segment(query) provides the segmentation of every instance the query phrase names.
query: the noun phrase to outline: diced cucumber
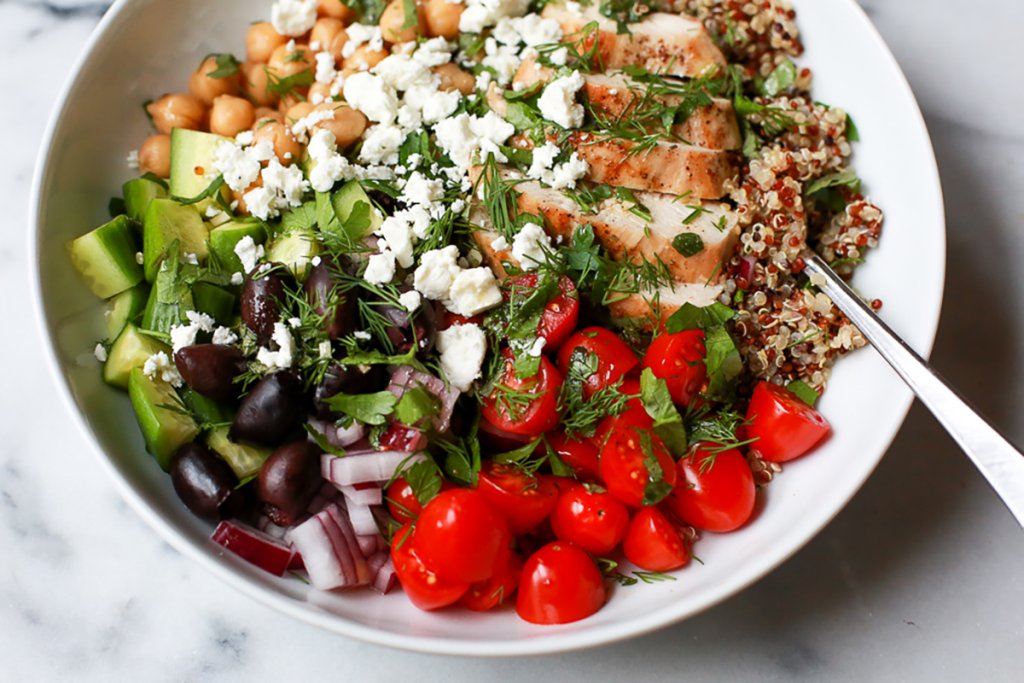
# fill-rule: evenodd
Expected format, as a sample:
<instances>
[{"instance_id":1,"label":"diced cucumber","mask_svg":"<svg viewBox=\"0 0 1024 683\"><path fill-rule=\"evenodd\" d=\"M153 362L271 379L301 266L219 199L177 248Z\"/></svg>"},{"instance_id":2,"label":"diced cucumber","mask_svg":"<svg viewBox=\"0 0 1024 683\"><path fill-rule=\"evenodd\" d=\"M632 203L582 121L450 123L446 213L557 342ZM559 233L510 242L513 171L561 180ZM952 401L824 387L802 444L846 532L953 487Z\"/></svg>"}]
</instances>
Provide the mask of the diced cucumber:
<instances>
[{"instance_id":1,"label":"diced cucumber","mask_svg":"<svg viewBox=\"0 0 1024 683\"><path fill-rule=\"evenodd\" d=\"M361 202L365 203L370 210L369 215L370 219L368 228L360 234L349 234L352 238L357 240L377 230L384 220L379 212L373 210L373 204L366 192L358 181L353 180L348 182L331 195L331 200L335 214L342 225L346 224L357 204Z\"/></svg>"},{"instance_id":2,"label":"diced cucumber","mask_svg":"<svg viewBox=\"0 0 1024 683\"><path fill-rule=\"evenodd\" d=\"M206 425L216 425L230 422L233 418L233 412L230 407L202 395L190 389L185 389L182 393L182 398L186 406L199 423Z\"/></svg>"},{"instance_id":3,"label":"diced cucumber","mask_svg":"<svg viewBox=\"0 0 1024 683\"><path fill-rule=\"evenodd\" d=\"M68 243L71 261L94 294L104 300L133 287L143 280L143 269L136 259L137 248L128 217L123 215Z\"/></svg>"},{"instance_id":4,"label":"diced cucumber","mask_svg":"<svg viewBox=\"0 0 1024 683\"><path fill-rule=\"evenodd\" d=\"M141 325L142 329L170 335L170 329L174 325L187 323L185 311L195 309L191 291L186 289L183 295L179 299L164 291L165 278L157 278L152 287L143 315Z\"/></svg>"},{"instance_id":5,"label":"diced cucumber","mask_svg":"<svg viewBox=\"0 0 1024 683\"><path fill-rule=\"evenodd\" d=\"M199 432L198 426L193 418L187 412L173 387L163 381L151 379L144 374L141 368L136 368L130 372L128 388L131 401L148 450L164 470L168 470L172 454L181 446L194 440Z\"/></svg>"},{"instance_id":6,"label":"diced cucumber","mask_svg":"<svg viewBox=\"0 0 1024 683\"><path fill-rule=\"evenodd\" d=\"M192 286L192 295L196 311L208 314L222 325L226 325L232 321L236 298L234 294L218 286L203 282L199 282Z\"/></svg>"},{"instance_id":7,"label":"diced cucumber","mask_svg":"<svg viewBox=\"0 0 1024 683\"><path fill-rule=\"evenodd\" d=\"M204 132L175 128L171 134L171 153L170 192L173 196L188 199L199 195L210 186L217 174L213 167L216 148L228 138ZM208 199L196 205L203 211L209 203Z\"/></svg>"},{"instance_id":8,"label":"diced cucumber","mask_svg":"<svg viewBox=\"0 0 1024 683\"><path fill-rule=\"evenodd\" d=\"M156 180L148 177L140 177L127 181L122 188L126 213L132 219L139 222L143 220L150 201L156 198L165 198L169 195L166 187Z\"/></svg>"},{"instance_id":9,"label":"diced cucumber","mask_svg":"<svg viewBox=\"0 0 1024 683\"><path fill-rule=\"evenodd\" d=\"M209 233L200 215L194 206L182 205L171 199L157 199L151 201L144 217L144 266L146 280L153 283L168 246L175 241L179 241L181 257L193 254L201 261L206 259L208 252L207 240Z\"/></svg>"},{"instance_id":10,"label":"diced cucumber","mask_svg":"<svg viewBox=\"0 0 1024 683\"><path fill-rule=\"evenodd\" d=\"M131 323L127 323L108 351L108 357L103 369L103 378L108 384L123 389L127 389L129 384L129 376L132 370L142 367L149 357L159 352L164 352L171 356L171 348L160 341L148 335L142 333L138 327Z\"/></svg>"},{"instance_id":11,"label":"diced cucumber","mask_svg":"<svg viewBox=\"0 0 1024 683\"><path fill-rule=\"evenodd\" d=\"M149 288L145 283L140 284L113 297L108 303L105 313L107 328L107 339L112 340L117 339L127 324L138 324L145 309L149 294Z\"/></svg>"},{"instance_id":12,"label":"diced cucumber","mask_svg":"<svg viewBox=\"0 0 1024 683\"><path fill-rule=\"evenodd\" d=\"M266 257L268 261L284 264L298 278L304 277L311 260L315 256L320 253L321 247L312 230L293 230L292 232L280 235L273 240L267 248Z\"/></svg>"},{"instance_id":13,"label":"diced cucumber","mask_svg":"<svg viewBox=\"0 0 1024 683\"><path fill-rule=\"evenodd\" d=\"M258 474L263 463L271 455L271 450L237 443L230 440L228 436L229 427L221 427L211 430L206 437L207 445L225 460L239 479L243 480Z\"/></svg>"},{"instance_id":14,"label":"diced cucumber","mask_svg":"<svg viewBox=\"0 0 1024 683\"><path fill-rule=\"evenodd\" d=\"M263 223L256 221L248 221L236 220L210 230L209 238L209 248L219 261L225 273L235 273L244 271L242 263L234 250L238 242L245 237L250 237L258 244L264 244L267 239L267 233Z\"/></svg>"}]
</instances>

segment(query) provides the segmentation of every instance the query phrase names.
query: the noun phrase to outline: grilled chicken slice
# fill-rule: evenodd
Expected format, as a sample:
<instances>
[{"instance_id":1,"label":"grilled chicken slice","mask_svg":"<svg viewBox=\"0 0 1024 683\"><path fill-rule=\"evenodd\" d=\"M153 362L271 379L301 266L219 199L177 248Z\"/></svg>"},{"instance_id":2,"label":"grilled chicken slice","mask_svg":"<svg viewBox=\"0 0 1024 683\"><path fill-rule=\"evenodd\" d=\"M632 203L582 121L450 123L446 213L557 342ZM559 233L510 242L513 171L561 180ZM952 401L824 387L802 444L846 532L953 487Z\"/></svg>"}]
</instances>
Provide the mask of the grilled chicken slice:
<instances>
[{"instance_id":1,"label":"grilled chicken slice","mask_svg":"<svg viewBox=\"0 0 1024 683\"><path fill-rule=\"evenodd\" d=\"M726 68L726 59L700 21L683 15L657 12L649 14L641 21L628 26L628 33L618 34L616 22L600 14L597 2L588 6L571 9L564 3L548 4L541 15L558 21L565 35L563 42L582 40L583 44L578 48L581 53L593 47L594 34L581 31L589 23L596 22L598 27L597 36L602 67L606 70L620 68L627 65L639 65L651 71L678 76L697 77L711 67Z\"/></svg>"},{"instance_id":2,"label":"grilled chicken slice","mask_svg":"<svg viewBox=\"0 0 1024 683\"><path fill-rule=\"evenodd\" d=\"M649 328L654 327L655 321L665 321L687 303L700 307L706 307L715 302L725 289L719 284L679 283L669 287L661 287L654 291L632 295L622 300L608 304L613 318L647 319Z\"/></svg>"},{"instance_id":3,"label":"grilled chicken slice","mask_svg":"<svg viewBox=\"0 0 1024 683\"><path fill-rule=\"evenodd\" d=\"M685 121L674 126L672 132L676 137L693 145L714 150L735 150L741 148L742 140L731 100L714 98L711 105L695 109ZM630 112L644 99L645 86L634 81L622 73L595 74L583 74L585 85L583 90L592 107L610 119L628 121ZM553 71L531 59L523 62L513 81L528 87L538 82L545 82L551 78ZM683 99L679 96L659 96L652 102L669 106L678 105ZM494 91L488 93L488 100L492 107L504 105L504 99L495 85Z\"/></svg>"}]
</instances>

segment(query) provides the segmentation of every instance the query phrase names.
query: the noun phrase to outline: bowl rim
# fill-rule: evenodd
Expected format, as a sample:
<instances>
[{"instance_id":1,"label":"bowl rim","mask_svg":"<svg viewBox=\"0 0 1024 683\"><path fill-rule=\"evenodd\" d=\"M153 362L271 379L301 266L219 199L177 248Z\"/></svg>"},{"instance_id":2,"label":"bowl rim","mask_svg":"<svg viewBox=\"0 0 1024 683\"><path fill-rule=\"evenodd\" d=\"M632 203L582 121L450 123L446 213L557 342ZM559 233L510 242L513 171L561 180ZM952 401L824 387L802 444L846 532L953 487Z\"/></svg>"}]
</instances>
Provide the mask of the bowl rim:
<instances>
[{"instance_id":1,"label":"bowl rim","mask_svg":"<svg viewBox=\"0 0 1024 683\"><path fill-rule=\"evenodd\" d=\"M42 293L42 190L52 158L54 137L66 115L66 105L80 74L92 58L96 45L105 39L126 8L141 0L115 0L92 32L75 61L52 107L37 155L29 199L30 238L28 242L32 298L37 328L43 339L48 368L67 409L91 451L112 480L120 496L166 542L231 587L269 607L326 630L377 645L429 654L481 657L531 656L587 649L638 637L694 616L717 605L765 577L809 543L843 510L877 467L900 430L915 397L908 389L900 396L897 426L874 464L852 484L835 510L816 521L798 543L769 552L754 572L735 573L715 586L709 599L696 607L659 611L655 616L578 632L554 632L548 637L482 641L396 634L347 620L257 584L204 547L186 538L157 512L115 467L94 436L72 393L69 381L62 369L54 339L48 328ZM922 347L916 349L922 357L929 358L935 342L945 293L946 239L945 208L938 166L927 125L909 82L891 51L863 8L854 0L832 0L849 5L881 57L888 62L911 105L909 110L925 139L927 167L921 170L935 190L936 212L940 225L934 237L942 262L938 274L939 295L927 317L935 323L924 331Z\"/></svg>"}]
</instances>

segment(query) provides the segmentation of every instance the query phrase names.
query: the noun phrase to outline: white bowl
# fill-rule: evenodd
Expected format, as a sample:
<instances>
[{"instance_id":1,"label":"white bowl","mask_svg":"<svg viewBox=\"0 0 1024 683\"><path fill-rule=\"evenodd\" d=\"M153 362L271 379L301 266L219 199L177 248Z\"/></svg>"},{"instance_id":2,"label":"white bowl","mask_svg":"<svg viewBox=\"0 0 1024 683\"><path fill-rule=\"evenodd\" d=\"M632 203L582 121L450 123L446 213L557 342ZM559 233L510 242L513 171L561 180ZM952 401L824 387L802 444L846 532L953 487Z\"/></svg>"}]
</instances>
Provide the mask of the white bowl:
<instances>
[{"instance_id":1,"label":"white bowl","mask_svg":"<svg viewBox=\"0 0 1024 683\"><path fill-rule=\"evenodd\" d=\"M192 516L178 501L165 474L146 453L126 397L103 384L90 350L103 335L101 307L72 272L63 244L105 220L107 200L131 174L124 159L149 131L140 103L164 92L183 89L196 60L210 52L244 53L243 40L248 22L269 15L270 0L177 0L118 0L101 22L76 67L51 120L37 168L33 197L39 307L57 375L69 398L69 406L127 501L163 538L229 584L287 614L348 636L390 646L435 653L500 656L556 652L593 646L641 634L692 615L727 598L766 574L810 540L850 499L878 463L901 424L912 399L910 393L870 349L841 361L820 408L834 425L834 437L812 456L792 464L768 487L759 517L743 530L727 535L706 534L696 549L703 561L678 573L678 581L616 589L606 608L584 621L557 627L530 626L508 611L480 615L462 611L421 613L399 592L382 598L369 591L320 595L295 579L276 579L208 543L209 527ZM846 108L855 118L863 140L856 148L856 167L872 197L887 215L882 244L858 273L855 284L868 296L883 298L885 319L921 353L930 352L938 322L944 275L944 214L937 170L926 128L910 89L886 46L853 0L793 0L808 51L802 62L816 71L816 99Z\"/></svg>"}]
</instances>

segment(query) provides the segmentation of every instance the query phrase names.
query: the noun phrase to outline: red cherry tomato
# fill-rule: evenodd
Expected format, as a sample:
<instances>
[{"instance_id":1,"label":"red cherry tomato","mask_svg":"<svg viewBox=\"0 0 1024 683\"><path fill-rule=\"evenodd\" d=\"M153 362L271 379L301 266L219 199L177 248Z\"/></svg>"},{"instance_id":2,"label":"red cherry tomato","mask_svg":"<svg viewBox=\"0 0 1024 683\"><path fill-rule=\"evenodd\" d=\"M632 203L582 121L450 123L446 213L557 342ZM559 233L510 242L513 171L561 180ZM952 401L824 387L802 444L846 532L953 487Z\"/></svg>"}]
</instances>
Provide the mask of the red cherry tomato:
<instances>
[{"instance_id":1,"label":"red cherry tomato","mask_svg":"<svg viewBox=\"0 0 1024 683\"><path fill-rule=\"evenodd\" d=\"M580 620L597 612L605 603L606 593L603 577L593 560L583 550L568 542L558 541L543 546L526 561L521 577L516 606L518 615L526 621L536 624L561 624Z\"/></svg>"},{"instance_id":2,"label":"red cherry tomato","mask_svg":"<svg viewBox=\"0 0 1024 683\"><path fill-rule=\"evenodd\" d=\"M677 483L677 473L675 463L663 442L651 432L629 423L620 416L613 422L601 451L600 462L601 477L610 493L624 503L636 507L659 503Z\"/></svg>"},{"instance_id":3,"label":"red cherry tomato","mask_svg":"<svg viewBox=\"0 0 1024 683\"><path fill-rule=\"evenodd\" d=\"M542 313L537 332L538 336L546 340L545 350L551 352L557 350L574 331L578 322L580 303L576 286L570 278L563 276L559 281L560 292L549 301ZM528 296L537 286L539 278L534 272L510 277L508 281L509 285L505 291L506 300L513 294L520 298Z\"/></svg>"},{"instance_id":4,"label":"red cherry tomato","mask_svg":"<svg viewBox=\"0 0 1024 683\"><path fill-rule=\"evenodd\" d=\"M689 405L699 394L707 378L705 358L704 332L699 329L672 334L662 334L654 338L647 350L644 359L644 366L651 369L655 377L665 379L670 395L675 403L681 405Z\"/></svg>"},{"instance_id":5,"label":"red cherry tomato","mask_svg":"<svg viewBox=\"0 0 1024 683\"><path fill-rule=\"evenodd\" d=\"M828 422L820 413L783 387L763 381L755 386L747 412L746 438L755 439L748 448L766 461L781 463L794 459L808 452L829 434L831 428Z\"/></svg>"},{"instance_id":6,"label":"red cherry tomato","mask_svg":"<svg viewBox=\"0 0 1024 683\"><path fill-rule=\"evenodd\" d=\"M389 511L395 520L403 524L414 521L421 511L422 506L410 484L404 478L399 477L388 487L385 493L386 503Z\"/></svg>"},{"instance_id":7,"label":"red cherry tomato","mask_svg":"<svg viewBox=\"0 0 1024 683\"><path fill-rule=\"evenodd\" d=\"M590 553L597 555L606 555L616 548L623 538L629 523L629 514L626 507L612 495L577 484L564 491L559 498L552 514L551 522L553 530L559 539L571 542Z\"/></svg>"},{"instance_id":8,"label":"red cherry tomato","mask_svg":"<svg viewBox=\"0 0 1024 683\"><path fill-rule=\"evenodd\" d=\"M465 594L469 587L468 582L453 582L444 580L425 566L414 547L414 533L411 525L404 525L392 538L391 555L398 579L411 602L422 610L432 610L441 608L456 602Z\"/></svg>"},{"instance_id":9,"label":"red cherry tomato","mask_svg":"<svg viewBox=\"0 0 1024 683\"><path fill-rule=\"evenodd\" d=\"M599 449L592 441L581 437L579 440L571 438L561 431L546 435L547 443L564 463L571 468L578 478L586 480L595 481L599 479Z\"/></svg>"},{"instance_id":10,"label":"red cherry tomato","mask_svg":"<svg viewBox=\"0 0 1024 683\"><path fill-rule=\"evenodd\" d=\"M483 612L510 602L518 587L523 566L523 560L514 553L504 568L496 572L494 576L487 580L472 584L462 598L461 603L470 610Z\"/></svg>"},{"instance_id":11,"label":"red cherry tomato","mask_svg":"<svg viewBox=\"0 0 1024 683\"><path fill-rule=\"evenodd\" d=\"M499 429L495 426L485 419L479 422L479 435L483 446L493 452L505 452L513 450L533 441L535 437L527 435L515 434Z\"/></svg>"},{"instance_id":12,"label":"red cherry tomato","mask_svg":"<svg viewBox=\"0 0 1024 683\"><path fill-rule=\"evenodd\" d=\"M408 426L396 421L390 424L380 437L379 442L383 450L399 451L409 453L419 452L426 447L428 440L427 434L415 427Z\"/></svg>"},{"instance_id":13,"label":"red cherry tomato","mask_svg":"<svg viewBox=\"0 0 1024 683\"><path fill-rule=\"evenodd\" d=\"M583 386L583 394L586 399L593 393L618 381L640 363L631 348L620 338L609 330L598 327L591 327L577 332L567 340L558 353L559 366L564 374L568 373L573 352L579 347L597 356L597 371L588 377Z\"/></svg>"},{"instance_id":14,"label":"red cherry tomato","mask_svg":"<svg viewBox=\"0 0 1024 683\"><path fill-rule=\"evenodd\" d=\"M698 528L713 532L728 532L739 528L750 518L755 504L756 490L752 473L748 463L739 450L731 449L716 454L708 451L706 447L699 447L678 462L679 485L675 488L666 501L666 506L680 521Z\"/></svg>"},{"instance_id":15,"label":"red cherry tomato","mask_svg":"<svg viewBox=\"0 0 1024 683\"><path fill-rule=\"evenodd\" d=\"M447 581L472 583L488 579L509 560L511 536L506 522L487 502L479 492L467 489L454 489L440 493L423 508L416 523L416 531L412 540L414 550L426 567Z\"/></svg>"},{"instance_id":16,"label":"red cherry tomato","mask_svg":"<svg viewBox=\"0 0 1024 683\"><path fill-rule=\"evenodd\" d=\"M556 367L545 357L541 355L539 371L535 376L524 379L517 377L510 351L505 350L506 370L499 383L505 390L498 388L483 400L482 416L498 429L515 434L536 436L548 431L558 424L559 417L558 407L562 378Z\"/></svg>"},{"instance_id":17,"label":"red cherry tomato","mask_svg":"<svg viewBox=\"0 0 1024 683\"><path fill-rule=\"evenodd\" d=\"M623 549L627 559L641 569L658 572L668 571L679 568L688 564L690 557L687 540L683 537L678 528L657 507L646 507L636 513L630 523L623 542Z\"/></svg>"},{"instance_id":18,"label":"red cherry tomato","mask_svg":"<svg viewBox=\"0 0 1024 683\"><path fill-rule=\"evenodd\" d=\"M487 461L479 474L477 489L491 506L504 516L513 535L520 535L533 530L549 516L558 498L558 489L554 482L547 475L539 475L532 477L516 467Z\"/></svg>"}]
</instances>

